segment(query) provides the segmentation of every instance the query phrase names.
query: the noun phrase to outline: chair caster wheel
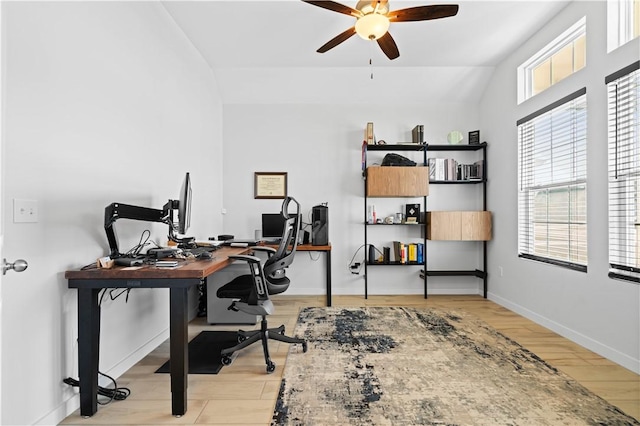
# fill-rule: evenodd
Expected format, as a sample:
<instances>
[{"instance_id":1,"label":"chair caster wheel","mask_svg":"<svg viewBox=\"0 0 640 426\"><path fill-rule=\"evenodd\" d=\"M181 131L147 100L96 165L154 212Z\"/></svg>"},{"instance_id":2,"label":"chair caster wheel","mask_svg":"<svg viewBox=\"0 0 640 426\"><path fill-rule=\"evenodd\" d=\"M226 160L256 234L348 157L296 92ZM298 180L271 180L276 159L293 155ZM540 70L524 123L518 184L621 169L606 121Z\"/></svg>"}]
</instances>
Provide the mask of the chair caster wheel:
<instances>
[{"instance_id":1,"label":"chair caster wheel","mask_svg":"<svg viewBox=\"0 0 640 426\"><path fill-rule=\"evenodd\" d=\"M232 363L232 359L230 355L226 355L222 357L221 360L222 365L227 366L231 364Z\"/></svg>"},{"instance_id":2,"label":"chair caster wheel","mask_svg":"<svg viewBox=\"0 0 640 426\"><path fill-rule=\"evenodd\" d=\"M306 353L308 349L307 343L305 342L302 343L303 353Z\"/></svg>"},{"instance_id":3,"label":"chair caster wheel","mask_svg":"<svg viewBox=\"0 0 640 426\"><path fill-rule=\"evenodd\" d=\"M266 372L270 374L274 372L276 367L276 364L272 362L269 362L266 367Z\"/></svg>"}]
</instances>

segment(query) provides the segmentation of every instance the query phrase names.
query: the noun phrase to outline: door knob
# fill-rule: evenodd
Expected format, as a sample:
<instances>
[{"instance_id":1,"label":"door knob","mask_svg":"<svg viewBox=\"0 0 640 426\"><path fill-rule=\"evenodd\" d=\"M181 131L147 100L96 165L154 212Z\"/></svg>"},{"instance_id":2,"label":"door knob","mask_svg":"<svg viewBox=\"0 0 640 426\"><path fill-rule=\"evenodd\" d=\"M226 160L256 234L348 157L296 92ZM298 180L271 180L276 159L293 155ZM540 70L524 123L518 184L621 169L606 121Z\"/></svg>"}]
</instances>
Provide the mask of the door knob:
<instances>
[{"instance_id":1,"label":"door knob","mask_svg":"<svg viewBox=\"0 0 640 426\"><path fill-rule=\"evenodd\" d=\"M14 263L8 263L5 258L2 262L2 274L5 275L8 270L14 270L17 272L21 272L27 269L28 265L28 264L25 260L21 259L16 260Z\"/></svg>"}]
</instances>

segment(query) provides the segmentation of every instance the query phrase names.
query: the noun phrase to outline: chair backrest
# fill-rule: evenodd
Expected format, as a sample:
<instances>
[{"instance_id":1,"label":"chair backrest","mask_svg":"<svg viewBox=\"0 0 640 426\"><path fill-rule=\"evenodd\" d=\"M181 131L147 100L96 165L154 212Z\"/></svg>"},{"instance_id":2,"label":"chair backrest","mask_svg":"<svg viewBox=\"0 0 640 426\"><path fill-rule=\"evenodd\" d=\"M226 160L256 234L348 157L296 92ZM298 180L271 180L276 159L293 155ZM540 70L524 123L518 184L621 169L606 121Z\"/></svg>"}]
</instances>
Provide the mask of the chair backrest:
<instances>
[{"instance_id":1,"label":"chair backrest","mask_svg":"<svg viewBox=\"0 0 640 426\"><path fill-rule=\"evenodd\" d=\"M292 197L286 197L283 202L282 206L281 213L285 219L283 230L282 238L276 252L265 261L263 269L268 285L270 294L275 294L284 291L288 287L289 281L286 277L284 269L290 265L293 261L298 243L299 233L301 225L300 204ZM295 212L289 212L291 201L295 204Z\"/></svg>"}]
</instances>

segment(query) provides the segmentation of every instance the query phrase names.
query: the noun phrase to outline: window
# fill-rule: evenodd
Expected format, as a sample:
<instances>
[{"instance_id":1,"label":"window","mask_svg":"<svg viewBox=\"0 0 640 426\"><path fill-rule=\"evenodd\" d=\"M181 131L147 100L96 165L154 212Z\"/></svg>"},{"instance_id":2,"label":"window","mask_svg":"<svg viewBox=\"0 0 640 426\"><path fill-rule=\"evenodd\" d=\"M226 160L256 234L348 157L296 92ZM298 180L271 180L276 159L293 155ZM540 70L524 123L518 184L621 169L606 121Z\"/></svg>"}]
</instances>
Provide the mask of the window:
<instances>
[{"instance_id":1,"label":"window","mask_svg":"<svg viewBox=\"0 0 640 426\"><path fill-rule=\"evenodd\" d=\"M607 43L609 52L625 44L640 35L640 0L608 0L607 4L608 10L608 38Z\"/></svg>"},{"instance_id":2,"label":"window","mask_svg":"<svg viewBox=\"0 0 640 426\"><path fill-rule=\"evenodd\" d=\"M586 21L584 17L575 24L557 38L534 55L518 68L519 87L521 88L519 95L519 103L547 89L558 82L586 66Z\"/></svg>"},{"instance_id":3,"label":"window","mask_svg":"<svg viewBox=\"0 0 640 426\"><path fill-rule=\"evenodd\" d=\"M640 80L640 61L605 78L607 86L608 98L609 195L609 249L610 277L640 282Z\"/></svg>"},{"instance_id":4,"label":"window","mask_svg":"<svg viewBox=\"0 0 640 426\"><path fill-rule=\"evenodd\" d=\"M518 182L519 188L518 211L518 256L586 271L587 263L587 230L586 199L587 194L586 171L586 122L587 118L586 101L586 89L582 89L518 121Z\"/></svg>"}]
</instances>

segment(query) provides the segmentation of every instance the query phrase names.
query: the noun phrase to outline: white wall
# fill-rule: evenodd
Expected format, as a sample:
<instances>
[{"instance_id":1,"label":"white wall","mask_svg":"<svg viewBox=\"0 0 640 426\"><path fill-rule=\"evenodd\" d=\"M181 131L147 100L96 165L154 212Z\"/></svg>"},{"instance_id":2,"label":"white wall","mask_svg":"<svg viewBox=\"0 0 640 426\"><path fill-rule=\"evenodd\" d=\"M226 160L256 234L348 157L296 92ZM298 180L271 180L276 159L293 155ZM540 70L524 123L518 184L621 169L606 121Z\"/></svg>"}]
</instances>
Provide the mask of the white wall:
<instances>
[{"instance_id":1,"label":"white wall","mask_svg":"<svg viewBox=\"0 0 640 426\"><path fill-rule=\"evenodd\" d=\"M492 145L488 151L490 168L488 208L494 212L494 237L489 250L489 298L540 323L636 372L640 372L640 288L637 284L608 278L607 145L607 121L605 76L639 59L640 39L610 53L606 54L606 1L572 3L498 67L481 103L482 127ZM582 87L587 87L588 119L588 272L584 273L542 263L517 258L517 143L516 120ZM585 15L587 19L587 67L524 103L516 106L516 68L528 58ZM499 272L500 266L504 272L502 277Z\"/></svg>"},{"instance_id":2,"label":"white wall","mask_svg":"<svg viewBox=\"0 0 640 426\"><path fill-rule=\"evenodd\" d=\"M104 207L114 201L159 208L170 198L177 198L184 172L191 171L194 190L192 234L205 238L221 228L222 170L222 108L213 73L159 3L94 2L42 3L2 2L4 105L4 133L3 206L5 238L4 255L9 259L26 258L30 266L24 273L7 275L3 281L2 358L2 424L55 424L79 406L76 391L61 382L64 377L77 377L77 330L76 291L67 289L64 270L84 266L109 252L103 228ZM126 304L123 297L103 303L100 370L116 377L168 337L168 292L164 290L133 290ZM12 199L38 200L39 223L19 224L12 223ZM121 252L133 246L148 223L117 221ZM166 227L154 224L151 237L160 243L166 241Z\"/></svg>"},{"instance_id":3,"label":"white wall","mask_svg":"<svg viewBox=\"0 0 640 426\"><path fill-rule=\"evenodd\" d=\"M287 172L289 194L295 197L302 205L305 222L311 223L310 213L313 206L327 201L329 206L329 238L332 245L332 271L333 293L364 295L364 275L353 275L347 266L358 249L356 259L362 262L364 237L364 189L361 171L361 146L366 123L372 120L377 138L392 143L411 141L411 129L417 124L425 124L425 139L431 143L446 143L446 134L454 128L465 133L479 128L478 106L463 104L435 105L404 105L400 95L396 104L374 105L224 105L224 207L227 211L224 222L225 232L246 238L253 237L253 229L260 229L260 213L279 211L281 200L253 199L253 172ZM423 286L418 267L375 267L369 269L369 294L423 294ZM287 294L325 294L324 258L317 253L310 254L299 252L289 272L293 283ZM480 186L432 186L427 208L433 210L458 209L481 209ZM481 260L477 243L445 243L437 246L430 258L438 269L454 268L467 269L479 268ZM463 277L459 278L429 278L429 293L480 293L480 279ZM420 236L416 229L393 228L384 230L370 228L369 241L380 248L394 240L407 241ZM422 201L422 199L368 199L376 205L377 215L384 216L404 210L404 203ZM380 162L385 153L369 152L369 161ZM406 153L415 160L421 160L421 155Z\"/></svg>"}]
</instances>

